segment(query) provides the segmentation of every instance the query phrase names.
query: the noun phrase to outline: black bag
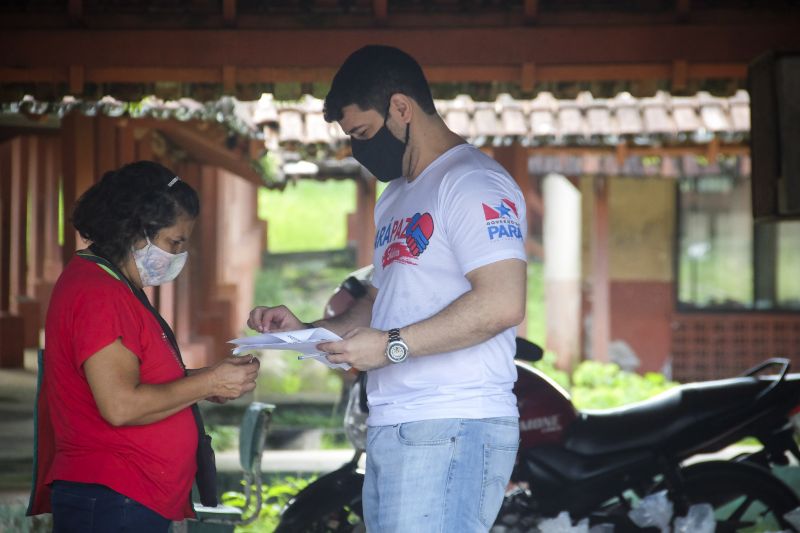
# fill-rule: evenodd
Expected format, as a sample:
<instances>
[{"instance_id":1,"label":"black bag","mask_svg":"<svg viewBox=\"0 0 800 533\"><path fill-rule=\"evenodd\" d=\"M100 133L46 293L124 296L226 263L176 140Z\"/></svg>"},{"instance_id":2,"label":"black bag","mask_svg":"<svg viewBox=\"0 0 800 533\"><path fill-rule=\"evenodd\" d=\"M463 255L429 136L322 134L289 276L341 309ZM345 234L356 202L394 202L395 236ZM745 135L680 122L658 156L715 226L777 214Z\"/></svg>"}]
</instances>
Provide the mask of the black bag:
<instances>
[{"instance_id":1,"label":"black bag","mask_svg":"<svg viewBox=\"0 0 800 533\"><path fill-rule=\"evenodd\" d=\"M215 508L218 504L216 480L216 468L214 451L211 445L211 436L206 434L198 404L192 404L191 409L198 429L198 446L196 452L197 471L195 480L202 505ZM120 280L125 282L140 302L153 314L176 353L182 367L186 371L175 336L171 328L152 305L143 291L131 283L110 261L86 251L82 251L77 254L83 258L101 265L115 274Z\"/></svg>"},{"instance_id":2,"label":"black bag","mask_svg":"<svg viewBox=\"0 0 800 533\"><path fill-rule=\"evenodd\" d=\"M198 407L196 404L191 407L195 414L198 425L198 445L196 454L197 468L196 479L195 479L201 503L205 506L214 507L218 506L217 489L217 477L216 472L215 455L211 443L212 438L205 431Z\"/></svg>"}]
</instances>

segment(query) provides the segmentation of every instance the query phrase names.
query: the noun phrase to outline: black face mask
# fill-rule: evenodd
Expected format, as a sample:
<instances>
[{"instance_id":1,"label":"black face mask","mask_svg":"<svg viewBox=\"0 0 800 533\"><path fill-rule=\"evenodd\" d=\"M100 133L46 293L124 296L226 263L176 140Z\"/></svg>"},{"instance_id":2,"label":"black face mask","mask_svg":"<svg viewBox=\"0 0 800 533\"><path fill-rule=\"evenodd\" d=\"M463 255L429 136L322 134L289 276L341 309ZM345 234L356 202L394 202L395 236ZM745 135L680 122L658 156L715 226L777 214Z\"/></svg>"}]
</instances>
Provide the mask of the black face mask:
<instances>
[{"instance_id":1,"label":"black face mask","mask_svg":"<svg viewBox=\"0 0 800 533\"><path fill-rule=\"evenodd\" d=\"M365 140L351 139L352 156L379 180L383 182L388 182L402 176L403 172L402 165L403 158L409 139L409 124L406 125L405 142L398 140L389 130L386 125L389 115L387 108L386 118L382 127L369 139Z\"/></svg>"}]
</instances>

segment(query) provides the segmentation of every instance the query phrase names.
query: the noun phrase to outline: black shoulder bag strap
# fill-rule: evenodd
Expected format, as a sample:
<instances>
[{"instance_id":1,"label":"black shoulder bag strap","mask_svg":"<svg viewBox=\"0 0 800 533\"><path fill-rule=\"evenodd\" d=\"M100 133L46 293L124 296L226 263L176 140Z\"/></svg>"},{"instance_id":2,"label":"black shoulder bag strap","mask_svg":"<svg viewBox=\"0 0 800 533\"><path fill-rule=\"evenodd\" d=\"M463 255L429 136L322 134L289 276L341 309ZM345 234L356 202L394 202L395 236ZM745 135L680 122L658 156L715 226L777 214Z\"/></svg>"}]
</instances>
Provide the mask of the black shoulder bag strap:
<instances>
[{"instance_id":1,"label":"black shoulder bag strap","mask_svg":"<svg viewBox=\"0 0 800 533\"><path fill-rule=\"evenodd\" d=\"M205 506L214 507L218 505L216 482L216 468L214 452L211 446L211 437L206 434L201 414L197 403L190 406L198 429L198 445L196 455L197 465L196 482L201 503ZM133 285L119 269L109 261L86 250L76 253L82 258L95 263L127 285L136 297L157 320L163 332L171 344L186 375L187 371L181 355L177 341L171 328L150 302L143 290Z\"/></svg>"}]
</instances>

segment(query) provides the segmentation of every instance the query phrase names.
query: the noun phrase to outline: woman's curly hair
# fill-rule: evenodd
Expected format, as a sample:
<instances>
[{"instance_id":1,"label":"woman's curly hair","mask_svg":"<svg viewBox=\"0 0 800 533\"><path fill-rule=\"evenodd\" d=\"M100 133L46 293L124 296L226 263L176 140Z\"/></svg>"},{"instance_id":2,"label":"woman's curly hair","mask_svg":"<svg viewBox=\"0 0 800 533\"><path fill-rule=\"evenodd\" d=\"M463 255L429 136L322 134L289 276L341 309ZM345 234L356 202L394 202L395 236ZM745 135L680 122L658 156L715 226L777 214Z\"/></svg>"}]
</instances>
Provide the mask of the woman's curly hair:
<instances>
[{"instance_id":1,"label":"woman's curly hair","mask_svg":"<svg viewBox=\"0 0 800 533\"><path fill-rule=\"evenodd\" d=\"M134 243L146 235L150 240L163 228L174 225L179 215L185 215L193 219L199 215L199 199L195 189L180 179L169 185L177 175L160 164L150 161L138 161L106 173L78 199L71 217L72 224L82 237L91 243L90 247L94 253L117 264L121 263L130 252Z\"/></svg>"}]
</instances>

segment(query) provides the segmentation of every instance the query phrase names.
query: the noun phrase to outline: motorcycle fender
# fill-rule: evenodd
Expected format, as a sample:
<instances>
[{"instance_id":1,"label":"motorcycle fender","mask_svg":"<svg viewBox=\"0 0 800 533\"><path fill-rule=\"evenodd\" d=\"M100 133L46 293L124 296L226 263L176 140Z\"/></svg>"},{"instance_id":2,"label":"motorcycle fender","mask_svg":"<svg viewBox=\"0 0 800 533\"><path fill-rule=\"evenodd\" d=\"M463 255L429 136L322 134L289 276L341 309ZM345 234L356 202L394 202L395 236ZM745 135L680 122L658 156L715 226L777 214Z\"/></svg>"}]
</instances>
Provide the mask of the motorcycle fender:
<instances>
[{"instance_id":1,"label":"motorcycle fender","mask_svg":"<svg viewBox=\"0 0 800 533\"><path fill-rule=\"evenodd\" d=\"M317 479L291 499L281 514L280 527L291 532L291 526L304 522L310 514L318 514L323 508L332 510L351 505L358 504L360 509L361 494L364 478L363 473L357 471L349 464L341 468Z\"/></svg>"}]
</instances>

